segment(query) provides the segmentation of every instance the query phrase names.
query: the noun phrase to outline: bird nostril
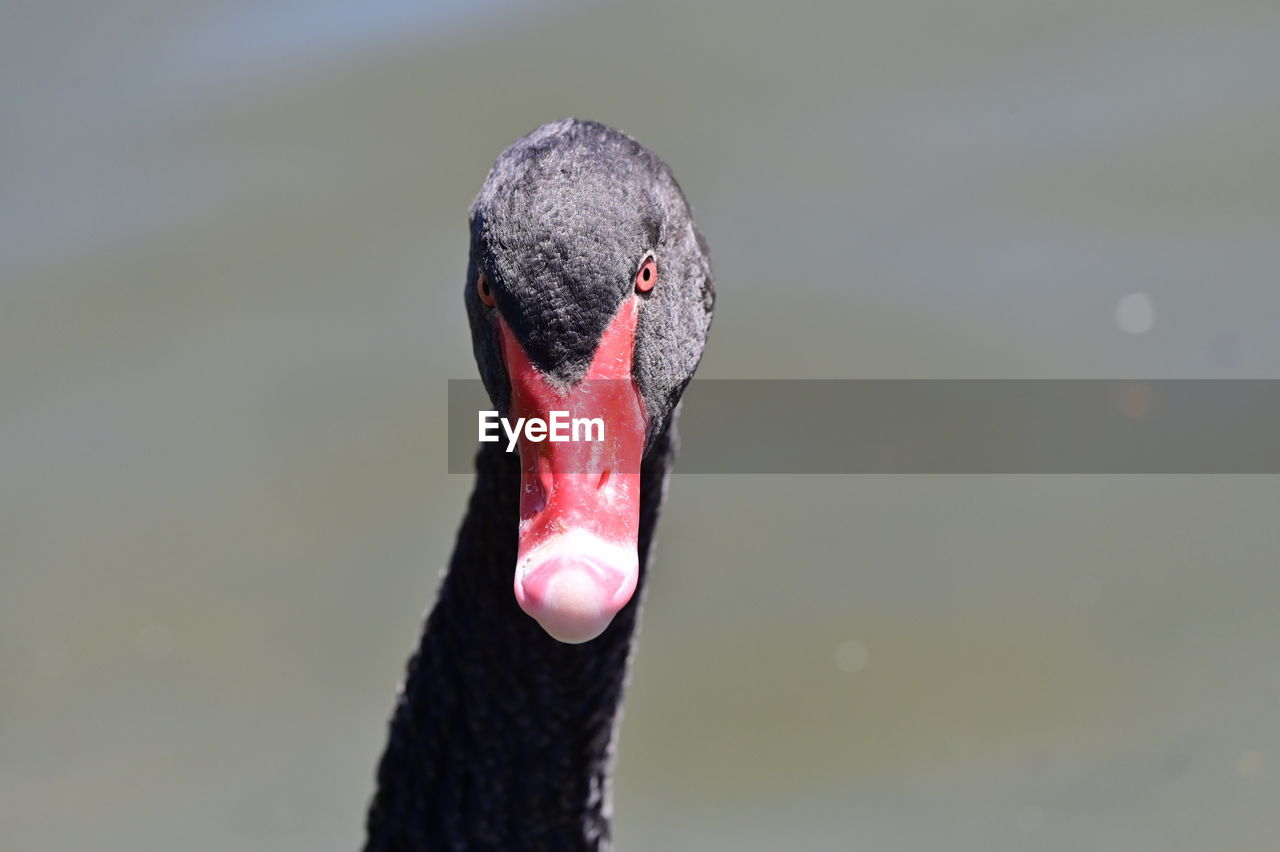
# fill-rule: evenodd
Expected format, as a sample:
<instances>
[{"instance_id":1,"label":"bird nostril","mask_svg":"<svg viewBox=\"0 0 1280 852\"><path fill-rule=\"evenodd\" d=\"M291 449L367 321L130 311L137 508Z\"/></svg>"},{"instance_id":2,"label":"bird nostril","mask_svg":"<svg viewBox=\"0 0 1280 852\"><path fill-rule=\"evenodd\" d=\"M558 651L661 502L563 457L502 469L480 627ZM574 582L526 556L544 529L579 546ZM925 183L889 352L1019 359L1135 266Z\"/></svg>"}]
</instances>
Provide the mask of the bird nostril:
<instances>
[{"instance_id":1,"label":"bird nostril","mask_svg":"<svg viewBox=\"0 0 1280 852\"><path fill-rule=\"evenodd\" d=\"M546 455L539 454L538 459L538 478L545 497L550 497L554 489L555 479L551 464L550 458Z\"/></svg>"}]
</instances>

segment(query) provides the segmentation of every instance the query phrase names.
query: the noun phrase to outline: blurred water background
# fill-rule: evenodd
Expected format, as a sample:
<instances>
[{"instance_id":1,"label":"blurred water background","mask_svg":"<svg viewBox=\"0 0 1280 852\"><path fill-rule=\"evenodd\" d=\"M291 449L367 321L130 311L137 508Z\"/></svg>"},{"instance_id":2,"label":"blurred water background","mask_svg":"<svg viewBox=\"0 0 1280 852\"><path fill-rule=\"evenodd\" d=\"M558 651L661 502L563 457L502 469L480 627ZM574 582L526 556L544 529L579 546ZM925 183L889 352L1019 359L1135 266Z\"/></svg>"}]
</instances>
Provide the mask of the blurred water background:
<instances>
[{"instance_id":1,"label":"blurred water background","mask_svg":"<svg viewBox=\"0 0 1280 852\"><path fill-rule=\"evenodd\" d=\"M538 124L571 114L632 132L674 166L714 252L721 300L701 376L750 378L1280 378L1280 5L1249 0L1074 2L650 3L159 0L6 0L0 8L0 848L15 850L342 850L356 847L395 688L448 554L470 481L445 472L445 380L475 376L461 302L468 204L499 150ZM615 798L620 849L1271 850L1280 838L1279 481L1270 476L684 476L673 482L622 728Z\"/></svg>"}]
</instances>

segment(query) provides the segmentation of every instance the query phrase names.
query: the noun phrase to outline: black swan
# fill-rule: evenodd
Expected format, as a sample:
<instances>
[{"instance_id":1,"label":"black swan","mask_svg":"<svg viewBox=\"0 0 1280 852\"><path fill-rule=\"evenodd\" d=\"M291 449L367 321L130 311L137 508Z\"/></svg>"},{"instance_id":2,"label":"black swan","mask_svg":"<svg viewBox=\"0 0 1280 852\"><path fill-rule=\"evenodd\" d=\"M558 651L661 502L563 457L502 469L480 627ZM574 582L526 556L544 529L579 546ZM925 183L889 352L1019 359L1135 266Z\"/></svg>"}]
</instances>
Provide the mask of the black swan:
<instances>
[{"instance_id":1,"label":"black swan","mask_svg":"<svg viewBox=\"0 0 1280 852\"><path fill-rule=\"evenodd\" d=\"M582 454L585 444L521 439L515 454L505 440L478 444L475 485L447 573L400 692L367 820L366 850L449 849L605 849L610 847L610 782L614 729L637 621L638 602L675 446L677 404L699 361L711 320L714 292L708 253L680 189L664 162L633 139L599 123L571 119L542 126L499 155L470 211L471 246L465 296L476 362L493 405L504 417L548 417L548 409L593 405L605 415L604 439Z\"/></svg>"}]
</instances>

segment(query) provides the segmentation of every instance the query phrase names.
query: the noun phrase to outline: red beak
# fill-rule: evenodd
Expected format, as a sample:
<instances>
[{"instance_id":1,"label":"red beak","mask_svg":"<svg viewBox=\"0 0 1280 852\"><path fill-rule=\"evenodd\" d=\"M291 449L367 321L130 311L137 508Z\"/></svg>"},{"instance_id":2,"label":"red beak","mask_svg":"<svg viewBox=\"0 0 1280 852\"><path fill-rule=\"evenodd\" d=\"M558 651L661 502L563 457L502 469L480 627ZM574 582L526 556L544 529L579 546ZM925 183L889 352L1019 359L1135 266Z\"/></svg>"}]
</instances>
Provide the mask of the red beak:
<instances>
[{"instance_id":1,"label":"red beak","mask_svg":"<svg viewBox=\"0 0 1280 852\"><path fill-rule=\"evenodd\" d=\"M568 390L554 386L533 364L505 323L499 318L501 342L511 386L511 418L537 418L551 424L553 412L558 412L569 440L531 439L524 429L520 433L521 477L519 541L513 588L519 605L553 637L565 643L583 643L601 634L635 592L639 575L637 548L640 500L640 467L647 427L643 401L631 373L638 308L638 297L628 298L605 330L586 375Z\"/></svg>"}]
</instances>

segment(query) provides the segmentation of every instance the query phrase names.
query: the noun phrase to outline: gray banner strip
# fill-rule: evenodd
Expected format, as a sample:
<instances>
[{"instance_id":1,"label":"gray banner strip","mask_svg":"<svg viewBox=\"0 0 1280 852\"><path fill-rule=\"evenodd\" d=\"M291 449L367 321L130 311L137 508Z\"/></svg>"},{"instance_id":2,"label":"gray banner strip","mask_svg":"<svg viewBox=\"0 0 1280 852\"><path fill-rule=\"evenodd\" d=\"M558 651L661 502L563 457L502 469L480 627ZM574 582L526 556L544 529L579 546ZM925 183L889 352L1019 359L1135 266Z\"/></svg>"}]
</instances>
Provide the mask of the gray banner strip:
<instances>
[{"instance_id":1,"label":"gray banner strip","mask_svg":"<svg viewBox=\"0 0 1280 852\"><path fill-rule=\"evenodd\" d=\"M1280 473L1280 380L700 380L688 387L680 421L681 451L677 470L682 473L728 473L1095 474ZM492 407L478 379L449 381L449 472L470 472L476 444L478 410Z\"/></svg>"}]
</instances>

